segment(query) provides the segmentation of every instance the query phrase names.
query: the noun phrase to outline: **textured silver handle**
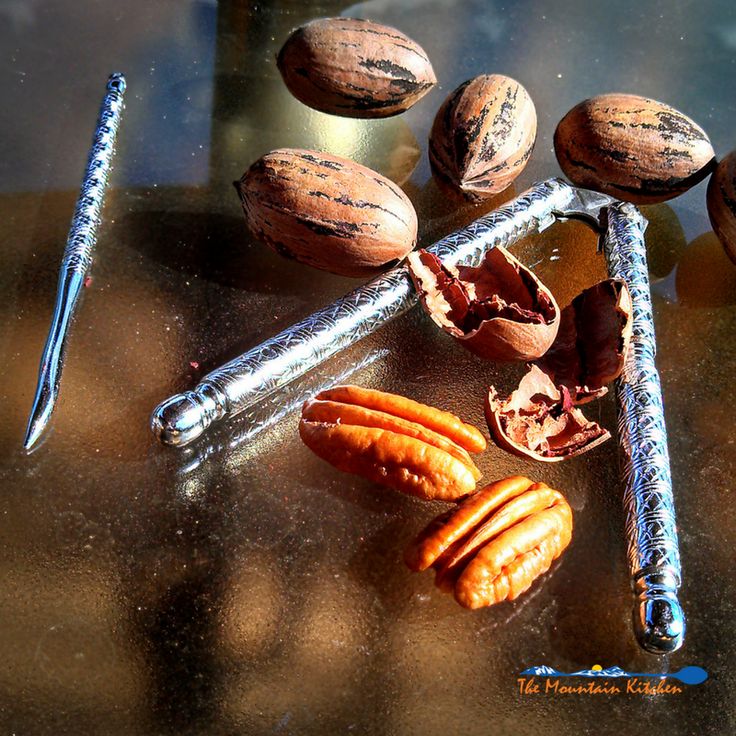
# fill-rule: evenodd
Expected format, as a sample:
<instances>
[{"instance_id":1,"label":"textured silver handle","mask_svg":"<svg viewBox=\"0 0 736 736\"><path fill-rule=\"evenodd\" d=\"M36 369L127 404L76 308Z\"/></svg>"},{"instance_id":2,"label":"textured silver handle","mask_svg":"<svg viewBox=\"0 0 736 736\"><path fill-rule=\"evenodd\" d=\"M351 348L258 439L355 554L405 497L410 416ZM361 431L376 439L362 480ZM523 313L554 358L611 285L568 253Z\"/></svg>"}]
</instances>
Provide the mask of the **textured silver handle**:
<instances>
[{"instance_id":1,"label":"textured silver handle","mask_svg":"<svg viewBox=\"0 0 736 736\"><path fill-rule=\"evenodd\" d=\"M64 361L66 342L71 322L81 295L86 274L91 264L105 191L115 149L115 141L121 117L126 82L123 74L115 73L109 77L100 110L86 169L72 221L59 272L56 301L50 329L41 359L37 388L23 446L29 449L37 442L49 422L57 398Z\"/></svg>"},{"instance_id":2,"label":"textured silver handle","mask_svg":"<svg viewBox=\"0 0 736 736\"><path fill-rule=\"evenodd\" d=\"M655 363L656 345L644 237L646 221L636 208L620 202L608 208L608 227L603 241L610 277L625 279L633 302L633 333L622 376L616 381L619 445L621 449L629 569L637 599L634 611L634 629L640 644L649 651L660 654L673 651L682 645L685 631L684 615L677 597L681 572L666 431L660 382Z\"/></svg>"},{"instance_id":3,"label":"textured silver handle","mask_svg":"<svg viewBox=\"0 0 736 736\"><path fill-rule=\"evenodd\" d=\"M96 128L80 193L77 202L63 258L62 269L69 271L86 272L91 263L105 190L114 153L115 140L120 122L126 84L123 74L115 73L108 78L107 91L103 99Z\"/></svg>"},{"instance_id":4,"label":"textured silver handle","mask_svg":"<svg viewBox=\"0 0 736 736\"><path fill-rule=\"evenodd\" d=\"M406 266L399 266L345 296L205 376L195 389L167 399L154 410L151 420L152 431L164 444L183 446L200 436L213 421L238 414L341 350L371 333L412 306L417 298ZM562 180L553 179L536 185L505 206L487 215L432 245L429 249L450 265L461 263L477 266L486 251L498 245L509 245L530 232L542 229L554 220L554 213L565 209L575 197L575 190Z\"/></svg>"}]
</instances>

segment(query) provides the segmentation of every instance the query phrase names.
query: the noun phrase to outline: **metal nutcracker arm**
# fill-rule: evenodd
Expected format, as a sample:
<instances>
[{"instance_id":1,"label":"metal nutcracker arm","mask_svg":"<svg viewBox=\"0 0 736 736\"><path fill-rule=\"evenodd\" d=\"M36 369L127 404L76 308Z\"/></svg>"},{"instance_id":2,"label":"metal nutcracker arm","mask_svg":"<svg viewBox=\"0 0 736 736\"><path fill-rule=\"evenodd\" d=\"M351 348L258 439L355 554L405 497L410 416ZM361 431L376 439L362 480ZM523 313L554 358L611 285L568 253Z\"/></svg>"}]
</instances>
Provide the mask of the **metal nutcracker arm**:
<instances>
[{"instance_id":1,"label":"metal nutcracker arm","mask_svg":"<svg viewBox=\"0 0 736 736\"><path fill-rule=\"evenodd\" d=\"M163 444L182 447L197 438L215 421L228 416L235 416L336 353L373 332L414 305L417 299L407 268L399 266L369 282L203 377L195 389L169 398L155 409L151 422L152 430ZM562 180L553 179L535 186L505 206L487 215L432 245L428 250L436 254L447 264L478 265L486 252L497 245L508 246L531 232L542 230L555 221L555 213L567 211L576 200L578 191Z\"/></svg>"}]
</instances>

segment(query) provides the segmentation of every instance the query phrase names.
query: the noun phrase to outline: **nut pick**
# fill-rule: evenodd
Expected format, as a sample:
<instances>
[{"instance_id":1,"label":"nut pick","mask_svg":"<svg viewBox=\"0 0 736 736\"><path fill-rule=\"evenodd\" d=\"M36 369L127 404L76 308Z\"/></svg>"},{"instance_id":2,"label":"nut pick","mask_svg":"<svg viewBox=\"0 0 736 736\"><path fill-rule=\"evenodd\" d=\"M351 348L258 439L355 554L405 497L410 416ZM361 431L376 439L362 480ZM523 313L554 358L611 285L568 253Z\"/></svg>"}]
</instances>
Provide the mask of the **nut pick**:
<instances>
[{"instance_id":1,"label":"nut pick","mask_svg":"<svg viewBox=\"0 0 736 736\"><path fill-rule=\"evenodd\" d=\"M108 79L84 178L82 183L60 269L56 302L51 325L41 360L37 388L24 441L25 450L30 450L40 437L49 421L56 402L64 362L65 346L70 324L78 303L92 259L106 186L114 152L115 141L123 107L123 97L126 87L124 75L115 72Z\"/></svg>"}]
</instances>

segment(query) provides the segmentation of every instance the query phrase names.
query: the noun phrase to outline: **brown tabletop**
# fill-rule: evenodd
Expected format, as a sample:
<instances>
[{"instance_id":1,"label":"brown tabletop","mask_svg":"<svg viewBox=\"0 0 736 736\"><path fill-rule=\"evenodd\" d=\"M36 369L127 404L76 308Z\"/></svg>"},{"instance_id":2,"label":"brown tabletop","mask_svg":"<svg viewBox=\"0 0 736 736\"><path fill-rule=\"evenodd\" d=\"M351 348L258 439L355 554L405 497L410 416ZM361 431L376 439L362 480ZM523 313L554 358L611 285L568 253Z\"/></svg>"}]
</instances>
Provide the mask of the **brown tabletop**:
<instances>
[{"instance_id":1,"label":"brown tabletop","mask_svg":"<svg viewBox=\"0 0 736 736\"><path fill-rule=\"evenodd\" d=\"M562 114L583 98L612 90L641 94L673 104L708 130L719 158L736 146L736 8L731 0L701 2L466 1L341 3L132 0L121 2L10 0L0 4L0 255L0 733L5 734L568 734L726 734L736 731L733 561L736 533L732 503L735 468L736 272L709 227L703 183L668 204L646 206L647 238L684 577L681 596L689 626L684 648L666 659L641 652L633 637L616 440L568 462L542 466L490 446L477 462L487 481L520 472L566 493L576 522L571 546L547 576L514 602L470 613L403 565L403 549L442 505L424 503L336 471L300 444L293 413L233 449L204 458L158 447L148 429L148 414L166 396L193 386L200 376L352 288L357 283L282 259L248 235L232 181L272 147L297 146L347 155L400 183L419 212L419 244L427 245L539 181L559 174L551 137ZM312 18L342 13L395 25L421 44L432 60L440 85L404 115L380 121L341 119L307 109L288 93L275 66L275 55L291 29ZM510 190L481 206L459 204L436 186L427 161L427 134L443 96L468 77L496 71L523 82L536 104L540 131L530 164ZM105 81L116 70L126 72L129 90L91 277L72 331L59 401L48 435L34 454L23 454L22 441L54 298L57 273ZM513 389L523 368L484 362L457 346L416 309L321 369L326 380L368 357L348 380L439 405L484 428L482 405L488 384ZM513 251L550 286L561 305L606 272L593 235L580 223L568 223L521 242ZM645 673L701 666L710 678L673 694L520 692L521 670L543 663L566 673L598 665ZM610 395L588 408L588 414L615 432L615 403Z\"/></svg>"}]
</instances>

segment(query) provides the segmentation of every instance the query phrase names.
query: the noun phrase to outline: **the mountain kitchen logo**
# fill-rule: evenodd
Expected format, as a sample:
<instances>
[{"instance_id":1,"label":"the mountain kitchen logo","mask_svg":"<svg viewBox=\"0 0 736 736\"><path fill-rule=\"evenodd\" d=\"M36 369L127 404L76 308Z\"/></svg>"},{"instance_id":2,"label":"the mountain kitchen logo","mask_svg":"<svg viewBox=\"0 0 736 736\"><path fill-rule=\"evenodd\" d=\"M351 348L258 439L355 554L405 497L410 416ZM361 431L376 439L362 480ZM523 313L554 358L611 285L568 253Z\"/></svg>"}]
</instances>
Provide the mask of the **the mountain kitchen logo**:
<instances>
[{"instance_id":1,"label":"the mountain kitchen logo","mask_svg":"<svg viewBox=\"0 0 736 736\"><path fill-rule=\"evenodd\" d=\"M522 671L517 681L521 695L549 694L554 695L612 695L621 694L650 695L675 694L683 692L685 686L699 685L709 677L703 668L696 666L687 666L675 672L659 673L643 673L627 672L616 666L605 668L596 664L590 668L568 673L562 672L546 665L533 666Z\"/></svg>"}]
</instances>

